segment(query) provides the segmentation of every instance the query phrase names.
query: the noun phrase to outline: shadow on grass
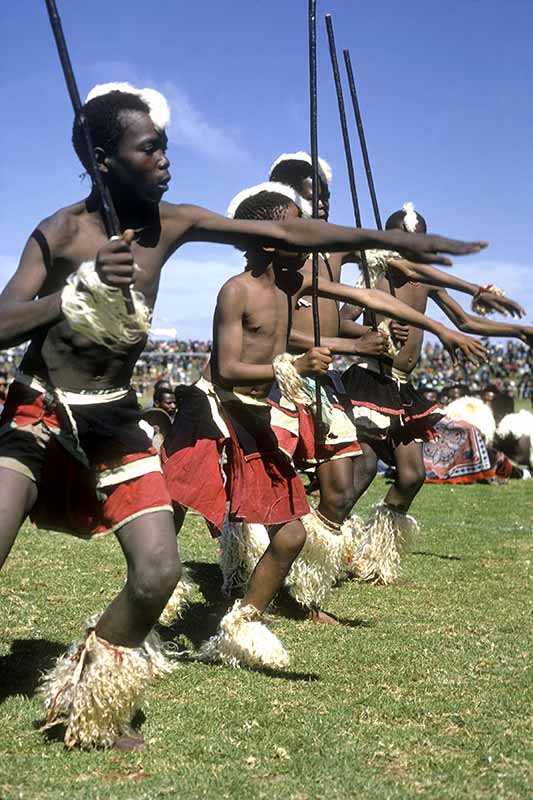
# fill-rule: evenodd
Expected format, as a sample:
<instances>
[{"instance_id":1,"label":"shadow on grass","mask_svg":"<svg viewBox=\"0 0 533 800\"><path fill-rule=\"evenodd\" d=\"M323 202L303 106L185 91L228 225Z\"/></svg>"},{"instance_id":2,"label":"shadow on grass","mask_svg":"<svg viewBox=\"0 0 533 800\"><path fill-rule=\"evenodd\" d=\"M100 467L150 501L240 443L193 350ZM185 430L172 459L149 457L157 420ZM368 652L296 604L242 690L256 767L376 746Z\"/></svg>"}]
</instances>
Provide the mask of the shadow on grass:
<instances>
[{"instance_id":1,"label":"shadow on grass","mask_svg":"<svg viewBox=\"0 0 533 800\"><path fill-rule=\"evenodd\" d=\"M51 667L55 659L66 650L65 644L44 639L17 639L12 642L10 654L0 657L0 704L10 697L18 695L33 696L43 672Z\"/></svg>"},{"instance_id":2,"label":"shadow on grass","mask_svg":"<svg viewBox=\"0 0 533 800\"><path fill-rule=\"evenodd\" d=\"M184 565L192 581L196 584L207 603L219 605L223 606L222 585L222 575L219 566L213 563L193 561L191 562L185 562Z\"/></svg>"},{"instance_id":3,"label":"shadow on grass","mask_svg":"<svg viewBox=\"0 0 533 800\"><path fill-rule=\"evenodd\" d=\"M444 560L459 561L463 560L462 557L443 554L435 553L427 551L412 551L411 555L417 556L427 556Z\"/></svg>"}]
</instances>

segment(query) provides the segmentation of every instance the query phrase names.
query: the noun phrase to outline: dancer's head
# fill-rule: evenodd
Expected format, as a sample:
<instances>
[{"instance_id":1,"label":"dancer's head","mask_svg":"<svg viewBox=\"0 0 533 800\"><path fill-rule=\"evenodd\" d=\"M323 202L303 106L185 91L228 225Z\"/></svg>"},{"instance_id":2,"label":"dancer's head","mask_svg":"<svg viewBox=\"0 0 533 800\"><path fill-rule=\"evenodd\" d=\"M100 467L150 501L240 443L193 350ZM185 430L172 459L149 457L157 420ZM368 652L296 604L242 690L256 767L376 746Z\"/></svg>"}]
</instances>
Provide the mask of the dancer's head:
<instances>
[{"instance_id":1,"label":"dancer's head","mask_svg":"<svg viewBox=\"0 0 533 800\"><path fill-rule=\"evenodd\" d=\"M282 183L291 187L306 200L311 204L313 195L312 166L311 156L306 152L300 151L293 153L284 153L275 160L270 169L269 180ZM329 185L332 179L332 171L330 165L323 159L319 157L319 185L318 189L319 201L319 218L327 220L329 216L330 196Z\"/></svg>"},{"instance_id":2,"label":"dancer's head","mask_svg":"<svg viewBox=\"0 0 533 800\"><path fill-rule=\"evenodd\" d=\"M169 120L168 106L164 97L153 89L138 90L128 84L104 84L91 90L83 107L83 113L88 124L99 170L112 191L126 193L144 203L158 203L166 190L170 179L169 162L166 155L167 141L165 128ZM74 148L83 166L88 170L90 165L88 152L80 121L76 119L73 126L72 140Z\"/></svg>"},{"instance_id":3,"label":"dancer's head","mask_svg":"<svg viewBox=\"0 0 533 800\"><path fill-rule=\"evenodd\" d=\"M427 225L424 217L415 210L414 204L410 202L406 202L401 209L390 215L385 224L385 230L391 230L396 229L408 232L417 233L427 233Z\"/></svg>"},{"instance_id":4,"label":"dancer's head","mask_svg":"<svg viewBox=\"0 0 533 800\"><path fill-rule=\"evenodd\" d=\"M309 216L309 203L289 186L275 182L266 182L241 191L233 198L228 207L227 216L234 219L251 220L282 220L304 216ZM305 262L307 254L276 250L276 254L283 259L286 265L298 268ZM262 248L262 252L269 252L267 248Z\"/></svg>"}]
</instances>

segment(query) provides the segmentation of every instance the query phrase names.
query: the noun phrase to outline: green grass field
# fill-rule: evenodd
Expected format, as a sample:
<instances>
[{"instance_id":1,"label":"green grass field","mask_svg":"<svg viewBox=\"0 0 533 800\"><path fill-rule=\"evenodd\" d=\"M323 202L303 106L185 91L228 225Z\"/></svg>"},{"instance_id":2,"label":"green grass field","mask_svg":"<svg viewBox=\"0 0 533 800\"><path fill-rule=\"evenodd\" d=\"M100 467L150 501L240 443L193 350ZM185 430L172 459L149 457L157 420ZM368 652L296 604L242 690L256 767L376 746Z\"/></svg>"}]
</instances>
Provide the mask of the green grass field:
<instances>
[{"instance_id":1,"label":"green grass field","mask_svg":"<svg viewBox=\"0 0 533 800\"><path fill-rule=\"evenodd\" d=\"M365 797L372 798L528 798L533 796L532 761L531 584L533 485L525 481L498 487L426 487L413 508L424 534L406 562L404 585L382 588L346 583L333 594L328 608L344 621L339 627L277 619L272 626L292 654L291 673L267 674L183 661L172 675L152 686L143 705L146 716L142 729L151 746L142 753L66 751L60 742L45 742L36 729L43 713L33 695L40 671L78 635L84 618L102 608L122 584L124 568L118 546L112 538L87 544L66 536L24 529L5 568L0 586L2 625L0 644L0 798L106 798L258 798L304 800ZM216 547L198 517L189 517L182 540L182 554L199 589L177 633L181 647L193 647L214 630L221 612ZM363 512L384 493L381 478L360 504Z\"/></svg>"}]
</instances>

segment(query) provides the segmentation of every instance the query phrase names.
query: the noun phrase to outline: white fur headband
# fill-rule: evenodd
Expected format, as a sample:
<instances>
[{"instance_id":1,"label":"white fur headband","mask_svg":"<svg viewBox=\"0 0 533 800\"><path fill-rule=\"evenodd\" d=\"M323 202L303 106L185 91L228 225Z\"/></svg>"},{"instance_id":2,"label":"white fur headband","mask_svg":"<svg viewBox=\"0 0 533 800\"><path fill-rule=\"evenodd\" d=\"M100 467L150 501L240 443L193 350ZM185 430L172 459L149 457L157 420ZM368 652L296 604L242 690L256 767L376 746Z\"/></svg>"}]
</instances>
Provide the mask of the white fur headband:
<instances>
[{"instance_id":1,"label":"white fur headband","mask_svg":"<svg viewBox=\"0 0 533 800\"><path fill-rule=\"evenodd\" d=\"M280 194L292 200L302 212L303 216L312 217L312 211L311 204L300 196L294 189L282 183L269 181L250 187L239 192L230 202L227 209L226 216L230 218L234 218L236 212L241 203L245 200L263 192Z\"/></svg>"},{"instance_id":2,"label":"white fur headband","mask_svg":"<svg viewBox=\"0 0 533 800\"><path fill-rule=\"evenodd\" d=\"M403 204L402 209L405 213L403 223L405 227L408 232L415 232L418 222L418 216L415 210L414 204L411 202L407 202Z\"/></svg>"},{"instance_id":3,"label":"white fur headband","mask_svg":"<svg viewBox=\"0 0 533 800\"><path fill-rule=\"evenodd\" d=\"M99 84L93 87L87 96L86 103L93 98L117 91L136 95L148 105L150 116L156 128L162 131L170 124L170 109L167 100L161 93L154 89L148 88L139 89L126 82L109 82L111 83Z\"/></svg>"},{"instance_id":4,"label":"white fur headband","mask_svg":"<svg viewBox=\"0 0 533 800\"><path fill-rule=\"evenodd\" d=\"M312 166L312 160L310 154L304 151L299 151L294 153L283 153L274 161L270 168L269 177L271 177L273 170L281 163L287 161L301 161ZM329 185L331 183L333 178L332 169L328 162L324 158L318 157L319 176Z\"/></svg>"}]
</instances>

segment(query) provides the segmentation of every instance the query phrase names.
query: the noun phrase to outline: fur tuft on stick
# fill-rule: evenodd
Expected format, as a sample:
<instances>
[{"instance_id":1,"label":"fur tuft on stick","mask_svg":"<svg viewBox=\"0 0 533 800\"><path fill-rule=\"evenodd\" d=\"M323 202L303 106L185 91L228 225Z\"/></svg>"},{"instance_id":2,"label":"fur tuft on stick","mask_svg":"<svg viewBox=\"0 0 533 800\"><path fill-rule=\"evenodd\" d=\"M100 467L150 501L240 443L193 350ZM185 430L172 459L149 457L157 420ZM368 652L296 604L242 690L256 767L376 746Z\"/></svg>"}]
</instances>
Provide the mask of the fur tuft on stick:
<instances>
[{"instance_id":1,"label":"fur tuft on stick","mask_svg":"<svg viewBox=\"0 0 533 800\"><path fill-rule=\"evenodd\" d=\"M201 660L212 662L219 661L235 668L243 666L282 669L289 665L289 655L277 637L261 621L262 615L253 605L243 605L241 600L237 600L231 609L221 620L218 633L202 645L199 656Z\"/></svg>"},{"instance_id":2,"label":"fur tuft on stick","mask_svg":"<svg viewBox=\"0 0 533 800\"><path fill-rule=\"evenodd\" d=\"M362 535L353 558L351 572L356 578L362 581L387 585L395 582L401 571L401 557L407 553L415 536L419 533L419 528L415 519L410 515L394 510L383 503L374 505L372 514L362 529Z\"/></svg>"},{"instance_id":3,"label":"fur tuft on stick","mask_svg":"<svg viewBox=\"0 0 533 800\"><path fill-rule=\"evenodd\" d=\"M152 631L140 647L130 648L114 645L96 635L95 629L90 629L85 639L71 647L68 652L57 659L55 666L44 675L38 691L47 712L47 721L41 730L46 730L61 724L66 727L64 741L68 748L78 747L85 749L96 747L111 747L120 736L131 734L131 722L140 704L146 686L153 678L172 672L173 666L164 653L161 639Z\"/></svg>"}]
</instances>

